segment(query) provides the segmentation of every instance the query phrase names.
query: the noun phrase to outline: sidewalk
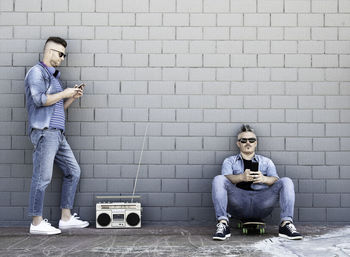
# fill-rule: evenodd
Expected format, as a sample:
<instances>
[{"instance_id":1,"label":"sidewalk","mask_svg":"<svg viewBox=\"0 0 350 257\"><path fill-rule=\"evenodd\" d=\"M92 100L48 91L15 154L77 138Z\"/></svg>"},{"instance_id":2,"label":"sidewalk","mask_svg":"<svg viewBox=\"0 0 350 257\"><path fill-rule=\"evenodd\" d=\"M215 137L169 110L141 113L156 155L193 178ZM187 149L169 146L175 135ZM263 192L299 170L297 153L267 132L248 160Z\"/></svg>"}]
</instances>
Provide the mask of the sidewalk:
<instances>
[{"instance_id":1,"label":"sidewalk","mask_svg":"<svg viewBox=\"0 0 350 257\"><path fill-rule=\"evenodd\" d=\"M177 256L237 256L256 257L279 256L287 257L292 256L320 256L324 257L331 256L350 256L350 226L335 225L321 226L296 224L298 230L306 237L302 240L293 241L277 237L278 231L277 226L268 225L266 234L262 236L258 235L241 235L240 230L232 227L232 237L225 241L213 241L211 237L215 230L215 226L195 226L145 225L140 229L97 229L93 227L85 229L65 231L60 235L54 236L33 236L28 233L28 228L11 227L7 228L0 228L0 256L79 256L83 257L94 256Z\"/></svg>"}]
</instances>

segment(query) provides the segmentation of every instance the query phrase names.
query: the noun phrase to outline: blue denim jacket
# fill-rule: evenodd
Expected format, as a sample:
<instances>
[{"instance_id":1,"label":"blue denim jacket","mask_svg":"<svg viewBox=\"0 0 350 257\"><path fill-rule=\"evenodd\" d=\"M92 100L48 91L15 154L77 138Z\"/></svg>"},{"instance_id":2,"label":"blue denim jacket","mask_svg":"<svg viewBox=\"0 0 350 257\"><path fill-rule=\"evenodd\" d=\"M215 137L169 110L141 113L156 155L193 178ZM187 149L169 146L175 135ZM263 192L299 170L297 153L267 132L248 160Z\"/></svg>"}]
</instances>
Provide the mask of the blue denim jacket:
<instances>
[{"instance_id":1,"label":"blue denim jacket","mask_svg":"<svg viewBox=\"0 0 350 257\"><path fill-rule=\"evenodd\" d=\"M28 133L30 134L33 128L39 129L43 129L49 126L52 115L54 111L54 105L48 106L44 106L47 100L47 94L52 94L57 93L55 87L52 82L53 81L51 73L39 62L39 63L32 67L27 73L25 79L26 106L28 114Z\"/></svg>"},{"instance_id":2,"label":"blue denim jacket","mask_svg":"<svg viewBox=\"0 0 350 257\"><path fill-rule=\"evenodd\" d=\"M244 173L244 163L241 154L237 154L237 155L232 156L225 159L222 166L222 172L221 170L222 175L236 175ZM262 172L263 175L268 176L275 177L279 178L277 172L276 168L274 164L271 159L268 158L260 155L255 154L252 160L253 162L257 162L259 163L258 168L258 170ZM251 188L255 190L260 190L268 188L267 184L258 183L257 184L253 184L252 183Z\"/></svg>"}]
</instances>

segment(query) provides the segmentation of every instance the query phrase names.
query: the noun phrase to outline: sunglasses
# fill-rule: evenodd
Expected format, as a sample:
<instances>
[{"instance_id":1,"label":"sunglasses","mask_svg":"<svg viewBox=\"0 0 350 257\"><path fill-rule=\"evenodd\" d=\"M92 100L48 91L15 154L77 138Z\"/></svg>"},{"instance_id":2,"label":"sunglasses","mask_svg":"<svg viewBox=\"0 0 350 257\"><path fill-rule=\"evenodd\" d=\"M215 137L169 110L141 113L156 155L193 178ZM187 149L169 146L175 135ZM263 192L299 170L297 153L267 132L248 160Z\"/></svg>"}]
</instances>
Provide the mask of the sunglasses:
<instances>
[{"instance_id":1,"label":"sunglasses","mask_svg":"<svg viewBox=\"0 0 350 257\"><path fill-rule=\"evenodd\" d=\"M60 58L64 57L65 59L66 56L67 55L62 52L54 49L49 49L57 52L58 52Z\"/></svg>"},{"instance_id":2,"label":"sunglasses","mask_svg":"<svg viewBox=\"0 0 350 257\"><path fill-rule=\"evenodd\" d=\"M253 143L256 142L257 139L255 138L242 138L238 139L239 142L244 144L248 142L246 141L249 141L249 143Z\"/></svg>"}]
</instances>

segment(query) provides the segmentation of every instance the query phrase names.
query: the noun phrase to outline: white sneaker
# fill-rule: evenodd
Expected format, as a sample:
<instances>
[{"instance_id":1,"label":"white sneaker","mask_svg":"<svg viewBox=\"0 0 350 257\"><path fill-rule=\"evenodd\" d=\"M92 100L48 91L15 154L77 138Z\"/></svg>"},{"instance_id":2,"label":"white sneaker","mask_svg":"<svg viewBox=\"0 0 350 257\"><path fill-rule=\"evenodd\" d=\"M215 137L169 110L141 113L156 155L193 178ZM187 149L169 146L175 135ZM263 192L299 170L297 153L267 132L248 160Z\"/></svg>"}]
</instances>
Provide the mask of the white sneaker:
<instances>
[{"instance_id":1,"label":"white sneaker","mask_svg":"<svg viewBox=\"0 0 350 257\"><path fill-rule=\"evenodd\" d=\"M61 230L54 227L49 224L47 219L43 219L40 224L35 226L36 225L31 224L30 229L30 234L45 235L51 235L60 234L61 232Z\"/></svg>"},{"instance_id":2,"label":"white sneaker","mask_svg":"<svg viewBox=\"0 0 350 257\"><path fill-rule=\"evenodd\" d=\"M80 220L80 217L77 217L77 215L75 212L68 221L63 221L62 218L59 222L59 228L62 229L80 228L84 228L89 226L89 222Z\"/></svg>"}]
</instances>

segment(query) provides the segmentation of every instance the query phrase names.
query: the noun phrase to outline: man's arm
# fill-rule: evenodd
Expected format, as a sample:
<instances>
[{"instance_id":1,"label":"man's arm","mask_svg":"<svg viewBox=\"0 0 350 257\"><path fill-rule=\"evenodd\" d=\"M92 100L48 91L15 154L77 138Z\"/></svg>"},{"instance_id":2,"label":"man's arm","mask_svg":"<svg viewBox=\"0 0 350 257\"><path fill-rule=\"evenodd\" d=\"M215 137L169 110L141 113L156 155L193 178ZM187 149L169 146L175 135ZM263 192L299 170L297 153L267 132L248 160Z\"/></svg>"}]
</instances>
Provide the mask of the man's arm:
<instances>
[{"instance_id":1,"label":"man's arm","mask_svg":"<svg viewBox=\"0 0 350 257\"><path fill-rule=\"evenodd\" d=\"M67 110L70 105L74 102L75 98L73 97L72 97L68 99L64 102L64 110Z\"/></svg>"},{"instance_id":2,"label":"man's arm","mask_svg":"<svg viewBox=\"0 0 350 257\"><path fill-rule=\"evenodd\" d=\"M269 186L273 185L279 179L276 168L273 162L269 158L268 166L266 171L266 175L263 175L260 171L254 172L253 171L253 176L255 176L253 183L261 183L265 184Z\"/></svg>"},{"instance_id":3,"label":"man's arm","mask_svg":"<svg viewBox=\"0 0 350 257\"><path fill-rule=\"evenodd\" d=\"M265 184L269 186L273 185L279 178L277 177L271 176L267 176L263 175L260 171L254 171L256 172L251 172L251 173L253 177L253 183L261 183Z\"/></svg>"},{"instance_id":4,"label":"man's arm","mask_svg":"<svg viewBox=\"0 0 350 257\"><path fill-rule=\"evenodd\" d=\"M50 94L46 95L46 101L44 105L45 106L49 106L54 104L63 99L67 98L71 98L78 93L82 89L74 88L66 88L65 90L55 94Z\"/></svg>"},{"instance_id":5,"label":"man's arm","mask_svg":"<svg viewBox=\"0 0 350 257\"><path fill-rule=\"evenodd\" d=\"M78 87L79 90L77 92L74 96L66 100L64 104L64 110L66 110L75 100L76 99L80 98L83 94L83 88L80 88ZM77 88L76 86L75 88Z\"/></svg>"},{"instance_id":6,"label":"man's arm","mask_svg":"<svg viewBox=\"0 0 350 257\"><path fill-rule=\"evenodd\" d=\"M242 174L234 175L225 175L226 178L232 182L230 183L236 184L244 181L243 176L244 176L243 173Z\"/></svg>"},{"instance_id":7,"label":"man's arm","mask_svg":"<svg viewBox=\"0 0 350 257\"><path fill-rule=\"evenodd\" d=\"M275 177L264 176L266 180L264 183L265 184L269 186L273 185L275 182L279 180L279 178Z\"/></svg>"},{"instance_id":8,"label":"man's arm","mask_svg":"<svg viewBox=\"0 0 350 257\"><path fill-rule=\"evenodd\" d=\"M259 171L251 171L248 169L246 169L244 173L236 175L224 175L234 184L236 184L242 182L246 182L261 183L265 184L269 186L273 185L278 179L277 177L273 177L265 176Z\"/></svg>"},{"instance_id":9,"label":"man's arm","mask_svg":"<svg viewBox=\"0 0 350 257\"><path fill-rule=\"evenodd\" d=\"M64 110L65 110L76 100L74 99L80 98L83 94L82 92L78 92L77 94L72 97L68 99L64 102Z\"/></svg>"},{"instance_id":10,"label":"man's arm","mask_svg":"<svg viewBox=\"0 0 350 257\"><path fill-rule=\"evenodd\" d=\"M251 173L253 172L248 169L246 169L243 173L235 175L232 174L228 175L224 175L234 184L236 184L242 182L249 182L253 181L254 178L252 174Z\"/></svg>"},{"instance_id":11,"label":"man's arm","mask_svg":"<svg viewBox=\"0 0 350 257\"><path fill-rule=\"evenodd\" d=\"M265 184L269 186L273 185L278 179L277 177L267 176L263 175L260 171L260 173L257 178L256 177L253 181L253 183L261 183Z\"/></svg>"}]
</instances>

